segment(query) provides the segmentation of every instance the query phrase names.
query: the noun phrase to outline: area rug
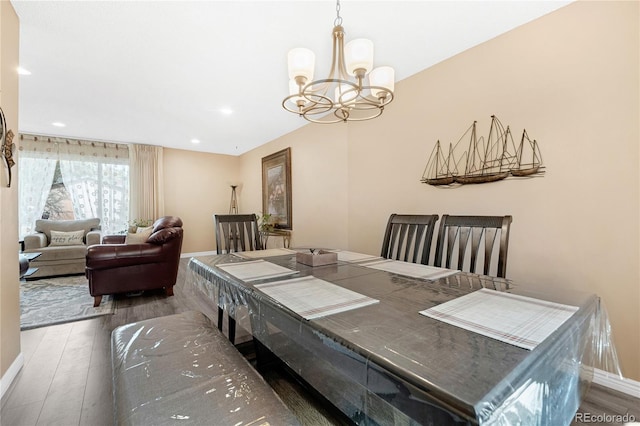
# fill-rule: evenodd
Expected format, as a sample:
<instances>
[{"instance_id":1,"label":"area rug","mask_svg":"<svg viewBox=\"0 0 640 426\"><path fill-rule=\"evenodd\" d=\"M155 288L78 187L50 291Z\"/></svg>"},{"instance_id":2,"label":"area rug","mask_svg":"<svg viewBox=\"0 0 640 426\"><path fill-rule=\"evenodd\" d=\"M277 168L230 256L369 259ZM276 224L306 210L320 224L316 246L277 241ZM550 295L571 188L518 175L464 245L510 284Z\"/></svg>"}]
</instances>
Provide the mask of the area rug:
<instances>
[{"instance_id":1,"label":"area rug","mask_svg":"<svg viewBox=\"0 0 640 426\"><path fill-rule=\"evenodd\" d=\"M104 296L99 307L93 308L94 299L90 296L87 279L83 275L51 278L45 278L37 280L20 282L21 324L21 330L25 330L57 324L81 320L115 313L115 303L112 296Z\"/></svg>"}]
</instances>

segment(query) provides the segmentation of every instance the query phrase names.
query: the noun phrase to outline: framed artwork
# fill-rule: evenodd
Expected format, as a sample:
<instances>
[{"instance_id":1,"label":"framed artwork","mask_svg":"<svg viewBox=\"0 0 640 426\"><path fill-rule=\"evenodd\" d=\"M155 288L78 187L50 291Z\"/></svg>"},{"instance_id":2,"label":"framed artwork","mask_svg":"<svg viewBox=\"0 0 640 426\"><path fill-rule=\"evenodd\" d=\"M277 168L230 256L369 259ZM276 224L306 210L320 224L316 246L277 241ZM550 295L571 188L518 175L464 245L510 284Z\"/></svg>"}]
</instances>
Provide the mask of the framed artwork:
<instances>
[{"instance_id":1,"label":"framed artwork","mask_svg":"<svg viewBox=\"0 0 640 426\"><path fill-rule=\"evenodd\" d=\"M290 147L262 158L262 213L270 215L270 222L278 229L292 229L292 211L291 188L291 160Z\"/></svg>"}]
</instances>

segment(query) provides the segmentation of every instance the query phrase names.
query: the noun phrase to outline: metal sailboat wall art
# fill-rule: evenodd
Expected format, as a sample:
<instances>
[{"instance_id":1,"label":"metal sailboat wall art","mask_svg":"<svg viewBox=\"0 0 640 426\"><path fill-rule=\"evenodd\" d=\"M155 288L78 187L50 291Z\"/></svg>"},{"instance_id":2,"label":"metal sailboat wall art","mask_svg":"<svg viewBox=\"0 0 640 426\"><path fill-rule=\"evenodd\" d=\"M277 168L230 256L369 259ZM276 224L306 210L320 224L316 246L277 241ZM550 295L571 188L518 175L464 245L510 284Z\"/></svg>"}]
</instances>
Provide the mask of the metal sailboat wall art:
<instances>
[{"instance_id":1,"label":"metal sailboat wall art","mask_svg":"<svg viewBox=\"0 0 640 426\"><path fill-rule=\"evenodd\" d=\"M524 129L519 145L515 144L509 125L505 128L495 115L493 115L487 138L477 136L477 124L475 120L455 144L449 144L447 154L438 140L429 158L422 177L421 182L436 186L452 186L493 182L512 177L531 177L543 175L544 169L540 149L536 140L531 140Z\"/></svg>"}]
</instances>

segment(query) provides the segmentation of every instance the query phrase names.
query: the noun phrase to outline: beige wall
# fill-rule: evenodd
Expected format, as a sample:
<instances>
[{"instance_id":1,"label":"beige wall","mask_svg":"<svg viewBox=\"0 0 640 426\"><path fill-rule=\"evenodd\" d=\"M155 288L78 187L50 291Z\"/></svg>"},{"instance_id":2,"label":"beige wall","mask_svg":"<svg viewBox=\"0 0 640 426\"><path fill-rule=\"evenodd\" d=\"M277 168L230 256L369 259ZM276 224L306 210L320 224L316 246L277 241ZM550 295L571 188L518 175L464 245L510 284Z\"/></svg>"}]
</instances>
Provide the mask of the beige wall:
<instances>
[{"instance_id":1,"label":"beige wall","mask_svg":"<svg viewBox=\"0 0 640 426\"><path fill-rule=\"evenodd\" d=\"M17 184L16 175L12 181L11 188L7 187L4 163L0 167L1 176L0 181L0 375L3 387L8 386L5 374L20 352L19 290L18 253ZM18 123L18 73L19 22L12 5L7 1L0 1L0 104L7 120L7 127L17 135ZM16 166L11 170L16 174ZM17 145L17 136L14 140Z\"/></svg>"},{"instance_id":2,"label":"beige wall","mask_svg":"<svg viewBox=\"0 0 640 426\"><path fill-rule=\"evenodd\" d=\"M292 200L306 199L305 203L296 203L293 218L293 244L300 246L314 245L347 247L347 151L346 126L327 126L320 133L309 127L282 137L279 141L262 148L258 148L240 157L164 148L165 198L165 213L183 218L185 233L182 253L190 253L216 250L212 214L228 214L231 194L231 182L238 185L237 194L240 213L262 213L261 194L262 190L261 161L263 157L286 147L292 147ZM283 245L281 241L273 238L269 240L269 246ZM317 198L312 196L315 192L319 194ZM311 223L315 226L301 226ZM299 231L296 223L301 223Z\"/></svg>"},{"instance_id":3,"label":"beige wall","mask_svg":"<svg viewBox=\"0 0 640 426\"><path fill-rule=\"evenodd\" d=\"M229 211L231 192L230 183L238 184L237 194L240 213L262 213L261 198L261 158L286 147L292 147L292 200L306 200L303 204L297 203L293 217L294 234L292 243L298 246L318 245L347 247L347 151L346 126L327 126L321 135L310 127L283 137L279 143L256 149L240 157L164 148L165 198L165 214L178 215L183 219L185 231L182 253L190 253L216 250L212 214L225 214ZM281 245L281 241L271 239L268 246ZM297 223L315 225L297 228ZM311 195L316 192L320 195L316 198Z\"/></svg>"},{"instance_id":4,"label":"beige wall","mask_svg":"<svg viewBox=\"0 0 640 426\"><path fill-rule=\"evenodd\" d=\"M165 148L163 152L165 181L165 214L170 215L175 215L182 218L184 225L183 253L193 253L215 250L215 236L212 214L227 214L229 210L231 194L231 184L238 182L240 158L234 156L211 154L192 151L171 149ZM241 201L239 205L241 213L246 211ZM243 188L238 188L240 195Z\"/></svg>"},{"instance_id":5,"label":"beige wall","mask_svg":"<svg viewBox=\"0 0 640 426\"><path fill-rule=\"evenodd\" d=\"M242 200L251 212L262 213L262 158L287 147L291 147L292 179L292 198L293 202L292 225L293 229L292 244L299 247L335 247L348 248L348 218L347 176L348 164L346 126L322 126L319 132L316 126L308 126L284 136L272 143L255 149L241 157L241 180L244 186ZM270 239L269 246L279 243Z\"/></svg>"},{"instance_id":6,"label":"beige wall","mask_svg":"<svg viewBox=\"0 0 640 426\"><path fill-rule=\"evenodd\" d=\"M640 185L639 158L639 2L591 2L577 2L443 62L397 84L395 100L379 120L345 125L310 125L241 156L241 180L245 183L244 204L260 210L260 157L288 146L292 146L294 245L338 246L373 254L379 253L384 227L390 213L510 214L514 216L507 276L525 286L554 285L600 294L609 314L625 377L640 380L640 339L639 199ZM436 141L456 142L474 119L478 121L480 134L487 134L491 114L512 127L517 139L524 127L540 144L547 172L544 177L446 189L439 189L419 182L428 157Z\"/></svg>"}]
</instances>

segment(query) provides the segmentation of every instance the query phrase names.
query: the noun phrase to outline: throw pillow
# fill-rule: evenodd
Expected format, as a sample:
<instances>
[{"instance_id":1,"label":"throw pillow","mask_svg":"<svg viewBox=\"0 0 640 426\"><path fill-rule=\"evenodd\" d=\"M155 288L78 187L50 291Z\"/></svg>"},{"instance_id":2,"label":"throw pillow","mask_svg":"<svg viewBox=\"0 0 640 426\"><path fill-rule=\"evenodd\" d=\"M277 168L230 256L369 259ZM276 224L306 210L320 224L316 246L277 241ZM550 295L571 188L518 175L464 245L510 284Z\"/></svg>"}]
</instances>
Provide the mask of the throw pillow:
<instances>
[{"instance_id":1,"label":"throw pillow","mask_svg":"<svg viewBox=\"0 0 640 426\"><path fill-rule=\"evenodd\" d=\"M132 233L128 233L125 239L125 244L141 244L146 243L148 239L152 232L152 227L149 228L140 232Z\"/></svg>"},{"instance_id":2,"label":"throw pillow","mask_svg":"<svg viewBox=\"0 0 640 426\"><path fill-rule=\"evenodd\" d=\"M138 233L144 233L148 232L148 235L151 235L151 231L153 230L153 226L149 226L147 227L138 227L135 232Z\"/></svg>"},{"instance_id":3,"label":"throw pillow","mask_svg":"<svg viewBox=\"0 0 640 426\"><path fill-rule=\"evenodd\" d=\"M100 229L100 219L96 218L90 219L62 220L56 220L40 219L36 220L35 231L44 233L49 241L51 240L51 230L55 230L59 232L71 232L81 230L85 231L85 234L94 229Z\"/></svg>"},{"instance_id":4,"label":"throw pillow","mask_svg":"<svg viewBox=\"0 0 640 426\"><path fill-rule=\"evenodd\" d=\"M82 230L68 232L64 232L51 230L51 239L50 246L59 246L80 245L84 244L83 240L85 232Z\"/></svg>"}]
</instances>

